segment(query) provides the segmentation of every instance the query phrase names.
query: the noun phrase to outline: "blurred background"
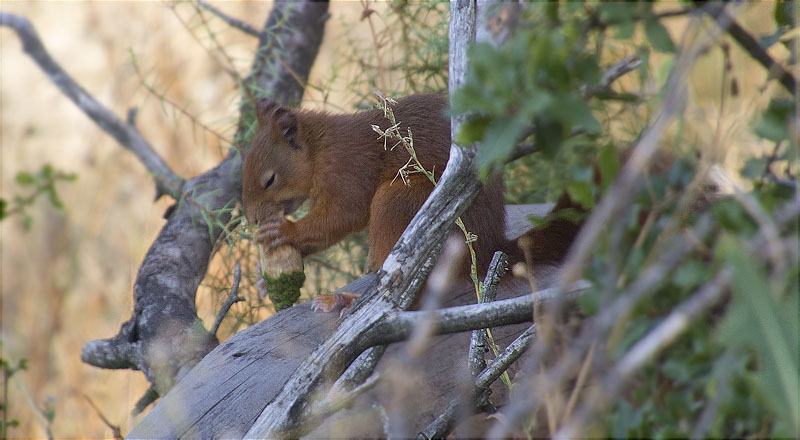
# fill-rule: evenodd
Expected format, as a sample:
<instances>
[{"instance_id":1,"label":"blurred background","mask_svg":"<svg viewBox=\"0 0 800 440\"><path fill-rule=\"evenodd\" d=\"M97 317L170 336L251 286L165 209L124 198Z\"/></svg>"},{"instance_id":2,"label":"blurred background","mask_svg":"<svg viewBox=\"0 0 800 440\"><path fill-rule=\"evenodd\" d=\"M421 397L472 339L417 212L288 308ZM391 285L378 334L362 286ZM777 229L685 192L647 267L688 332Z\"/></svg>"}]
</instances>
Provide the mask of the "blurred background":
<instances>
[{"instance_id":1,"label":"blurred background","mask_svg":"<svg viewBox=\"0 0 800 440\"><path fill-rule=\"evenodd\" d=\"M0 27L0 195L7 200L26 191L15 178L19 172L38 172L48 163L56 170L77 174L77 180L56 185L65 209L56 209L44 196L27 209L30 221L18 215L0 224L0 275L3 358L11 362L27 358L27 369L8 381L9 415L21 424L9 432L10 437L42 437L52 414L51 430L56 437L108 437L112 434L88 401L93 401L111 423L128 432L138 419L130 411L149 385L140 371L106 371L82 364L79 357L82 345L89 340L114 336L132 311L132 286L141 260L164 223L162 216L172 201L165 198L154 202L155 186L142 165L67 99L23 51L14 31ZM133 107L138 108L137 127L178 175L189 178L210 169L225 155L237 121L239 98L234 80L226 73L227 63L215 50L222 45L240 73L247 74L256 40L206 13L203 20L193 4L164 2L3 2L2 9L31 19L49 53L81 86L121 118ZM388 5L353 1L332 3L325 38L303 102L304 107L346 112L364 104L374 85L384 91L446 89L446 64L433 64L441 72L413 86L404 83L402 72L393 73L391 45L374 45L390 22ZM735 46L730 49L740 93L721 105L719 87L723 57L716 51L700 61L692 74L686 133L725 169L738 170L744 154L765 148L752 134L746 123L766 105L772 91L762 89L767 73ZM199 313L209 327L215 316L221 292L230 284L231 261L218 255L197 297ZM269 2L226 2L214 4L229 14L260 28L269 13ZM251 280L246 280L241 294L251 303L235 305L233 313L249 313L250 322L267 317L271 309L258 306ZM770 33L770 21L760 19L772 11L752 4L739 19L753 33ZM356 255L334 283L340 285L358 275L363 259L363 241L353 240L343 252ZM432 6L420 19L431 19L439 46L448 33L441 20L447 5ZM355 48L364 41L378 66L365 66L342 54L342 47ZM386 69L374 83L356 81L365 69ZM221 332L221 340L246 325L247 320L239 319ZM672 20L667 26L675 41L680 41L682 20ZM509 201L522 201L527 192L512 188ZM781 60L788 55L778 47L772 55ZM657 53L649 61L660 69ZM618 130L632 129L621 121Z\"/></svg>"}]
</instances>

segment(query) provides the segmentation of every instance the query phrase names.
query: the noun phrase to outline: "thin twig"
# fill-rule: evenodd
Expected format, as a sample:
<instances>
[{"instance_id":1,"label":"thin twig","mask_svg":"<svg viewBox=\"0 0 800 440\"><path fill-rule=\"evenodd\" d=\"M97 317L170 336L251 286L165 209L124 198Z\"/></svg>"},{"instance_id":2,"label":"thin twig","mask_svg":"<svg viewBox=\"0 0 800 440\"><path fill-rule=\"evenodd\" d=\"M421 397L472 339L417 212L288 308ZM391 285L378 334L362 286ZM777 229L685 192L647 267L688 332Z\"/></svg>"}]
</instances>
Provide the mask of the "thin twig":
<instances>
[{"instance_id":1,"label":"thin twig","mask_svg":"<svg viewBox=\"0 0 800 440\"><path fill-rule=\"evenodd\" d=\"M580 278L580 274L598 237L604 232L609 221L628 205L636 187L635 183L643 175L644 171L658 149L661 138L675 116L683 107L686 96L686 78L691 68L700 56L705 53L721 32L709 30L705 38L694 44L678 59L664 87L667 91L662 108L633 149L632 155L620 172L618 177L584 224L570 249L559 276L560 282L568 284Z\"/></svg>"},{"instance_id":2,"label":"thin twig","mask_svg":"<svg viewBox=\"0 0 800 440\"><path fill-rule=\"evenodd\" d=\"M488 352L490 340L487 328L474 330L471 334L468 359L469 367L473 378L477 378L486 367L486 356ZM507 271L508 259L507 255L500 251L496 251L492 259L488 271L483 284L483 296L478 303L484 304L492 302L495 300L497 292L497 286L503 274ZM487 410L493 410L493 406L489 400L489 392L488 388L482 391L476 400L476 407Z\"/></svg>"},{"instance_id":3,"label":"thin twig","mask_svg":"<svg viewBox=\"0 0 800 440\"><path fill-rule=\"evenodd\" d=\"M696 228L685 233L674 240L670 248L663 254L661 259L646 269L628 289L620 293L616 301L604 308L602 312L587 321L579 336L572 341L567 350L545 374L533 376L516 387L532 390L530 394L518 393L519 398L513 400L506 411L506 417L496 424L489 433L490 437L502 437L517 422L531 413L552 390L573 374L594 342L603 337L614 325L620 317L625 315L637 304L655 290L659 284L711 231L714 224L708 217L703 217L698 223ZM531 367L538 365L536 352Z\"/></svg>"},{"instance_id":4,"label":"thin twig","mask_svg":"<svg viewBox=\"0 0 800 440\"><path fill-rule=\"evenodd\" d=\"M796 93L797 87L797 82L795 77L781 65L774 60L752 35L743 28L738 23L726 10L725 5L710 5L703 10L714 19L716 24L723 29L752 57L770 72L770 75L775 75L783 87L791 94Z\"/></svg>"},{"instance_id":5,"label":"thin twig","mask_svg":"<svg viewBox=\"0 0 800 440\"><path fill-rule=\"evenodd\" d=\"M132 412L132 416L136 416L142 413L150 404L154 402L160 397L158 392L155 387L155 385L151 385L139 399L135 404Z\"/></svg>"},{"instance_id":6,"label":"thin twig","mask_svg":"<svg viewBox=\"0 0 800 440\"><path fill-rule=\"evenodd\" d=\"M111 423L104 415L101 411L88 395L84 394L84 397L100 418L103 423L110 429L112 430L112 435L115 440L119 439L120 440L123 438L120 427Z\"/></svg>"},{"instance_id":7,"label":"thin twig","mask_svg":"<svg viewBox=\"0 0 800 440\"><path fill-rule=\"evenodd\" d=\"M527 349L535 338L535 323L521 334L475 378L473 385L473 396L484 393ZM442 438L447 436L455 427L458 416L463 415L466 408L465 398L461 397L453 399L443 413L439 416L420 433L417 438L422 439ZM479 408L477 400L473 400L477 404L472 404L473 408Z\"/></svg>"},{"instance_id":8,"label":"thin twig","mask_svg":"<svg viewBox=\"0 0 800 440\"><path fill-rule=\"evenodd\" d=\"M598 84L591 87L586 86L582 86L580 90L582 97L586 100L590 99L598 94L606 92L610 90L610 85L618 79L630 72L641 66L641 59L636 55L629 55L619 61L605 70Z\"/></svg>"},{"instance_id":9,"label":"thin twig","mask_svg":"<svg viewBox=\"0 0 800 440\"><path fill-rule=\"evenodd\" d=\"M235 268L233 285L229 294L220 310L210 331L211 334L216 335L223 318L225 317L232 305L238 302L244 301L246 300L238 295L239 284L241 279L241 266L240 262L237 262Z\"/></svg>"},{"instance_id":10,"label":"thin twig","mask_svg":"<svg viewBox=\"0 0 800 440\"><path fill-rule=\"evenodd\" d=\"M636 69L641 65L641 61L637 55L630 55L622 59L605 70L599 83L591 87L585 85L580 88L583 99L588 100L601 93L608 91L611 84L626 74ZM521 158L538 151L537 146L531 142L526 143L521 143L516 146L508 160L510 162ZM524 140L533 134L533 127L531 126L522 132L518 140ZM584 132L583 128L577 126L569 135L574 136Z\"/></svg>"},{"instance_id":11,"label":"thin twig","mask_svg":"<svg viewBox=\"0 0 800 440\"><path fill-rule=\"evenodd\" d=\"M316 426L328 417L342 409L349 406L355 399L376 386L381 378L379 373L375 373L370 376L361 384L351 390L347 391L340 389L332 390L328 394L325 399L318 403L313 404L302 418L304 422L309 425Z\"/></svg>"},{"instance_id":12,"label":"thin twig","mask_svg":"<svg viewBox=\"0 0 800 440\"><path fill-rule=\"evenodd\" d=\"M678 336L684 332L699 315L721 299L732 278L730 271L726 269L719 273L712 282L702 288L689 299L678 306L653 330L633 346L625 355L611 370L598 381L598 387L570 420L568 420L552 438L559 439L569 439L581 436L581 427L589 426L589 419L603 406L620 393L622 387L631 375L645 365L656 355L672 343Z\"/></svg>"},{"instance_id":13,"label":"thin twig","mask_svg":"<svg viewBox=\"0 0 800 440\"><path fill-rule=\"evenodd\" d=\"M422 321L432 318L436 323L433 334L444 334L475 330L474 329L516 324L531 321L533 303L547 303L557 301L570 301L581 295L589 288L590 284L584 281L579 281L566 289L552 288L546 289L530 294L486 304L477 304L447 308L431 312L410 311L402 312L393 312L387 315L377 323L363 336L366 346L381 345L405 340Z\"/></svg>"},{"instance_id":14,"label":"thin twig","mask_svg":"<svg viewBox=\"0 0 800 440\"><path fill-rule=\"evenodd\" d=\"M205 0L197 0L198 5L212 13L233 27L238 29L247 34L258 37L262 35L257 29L246 23L238 19L229 16L220 10L211 5Z\"/></svg>"},{"instance_id":15,"label":"thin twig","mask_svg":"<svg viewBox=\"0 0 800 440\"><path fill-rule=\"evenodd\" d=\"M183 180L175 174L134 126L123 121L100 103L68 75L58 63L47 52L32 24L25 17L0 11L0 26L7 26L15 30L23 44L23 50L34 60L53 83L90 118L102 129L117 140L120 145L134 153L151 174L155 175L157 188L157 198L165 194L178 199L180 189L183 185Z\"/></svg>"}]
</instances>

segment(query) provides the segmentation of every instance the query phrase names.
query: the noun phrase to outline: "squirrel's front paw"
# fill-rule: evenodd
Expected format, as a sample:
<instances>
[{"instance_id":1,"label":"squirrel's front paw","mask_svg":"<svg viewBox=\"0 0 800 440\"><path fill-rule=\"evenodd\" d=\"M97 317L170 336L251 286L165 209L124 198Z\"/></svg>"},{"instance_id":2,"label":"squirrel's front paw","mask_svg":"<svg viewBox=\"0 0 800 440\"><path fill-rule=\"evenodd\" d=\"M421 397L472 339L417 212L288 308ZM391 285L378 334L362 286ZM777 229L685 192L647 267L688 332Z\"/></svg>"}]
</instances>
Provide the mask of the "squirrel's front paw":
<instances>
[{"instance_id":1,"label":"squirrel's front paw","mask_svg":"<svg viewBox=\"0 0 800 440\"><path fill-rule=\"evenodd\" d=\"M255 235L256 242L268 249L273 249L290 242L287 237L293 224L287 220L282 218L275 218L273 219L268 219L259 223L259 227L258 231Z\"/></svg>"}]
</instances>

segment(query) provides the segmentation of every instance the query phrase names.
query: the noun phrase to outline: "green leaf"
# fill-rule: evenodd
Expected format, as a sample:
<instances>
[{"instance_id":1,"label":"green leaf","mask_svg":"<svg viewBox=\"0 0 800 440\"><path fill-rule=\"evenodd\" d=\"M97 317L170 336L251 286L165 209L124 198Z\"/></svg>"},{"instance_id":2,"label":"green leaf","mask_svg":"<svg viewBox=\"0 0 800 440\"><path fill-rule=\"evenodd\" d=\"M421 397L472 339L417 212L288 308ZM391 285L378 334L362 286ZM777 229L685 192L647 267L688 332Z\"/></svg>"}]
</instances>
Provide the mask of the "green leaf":
<instances>
[{"instance_id":1,"label":"green leaf","mask_svg":"<svg viewBox=\"0 0 800 440\"><path fill-rule=\"evenodd\" d=\"M511 154L518 138L529 122L525 115L518 115L509 119L505 118L499 119L493 122L486 130L477 157L477 163L482 175L484 175L491 169L498 165L502 165Z\"/></svg>"},{"instance_id":2,"label":"green leaf","mask_svg":"<svg viewBox=\"0 0 800 440\"><path fill-rule=\"evenodd\" d=\"M59 179L66 181L71 182L77 181L78 177L78 173L67 173L59 175Z\"/></svg>"},{"instance_id":3,"label":"green leaf","mask_svg":"<svg viewBox=\"0 0 800 440\"><path fill-rule=\"evenodd\" d=\"M763 174L769 161L769 157L765 156L759 157L752 157L747 160L744 166L741 171L742 176L747 178L754 179L760 178Z\"/></svg>"},{"instance_id":4,"label":"green leaf","mask_svg":"<svg viewBox=\"0 0 800 440\"><path fill-rule=\"evenodd\" d=\"M6 199L0 198L0 221L4 220L7 216L8 207L8 203Z\"/></svg>"},{"instance_id":5,"label":"green leaf","mask_svg":"<svg viewBox=\"0 0 800 440\"><path fill-rule=\"evenodd\" d=\"M36 181L34 175L29 172L21 171L17 173L15 178L17 183L24 186L33 185Z\"/></svg>"},{"instance_id":6,"label":"green leaf","mask_svg":"<svg viewBox=\"0 0 800 440\"><path fill-rule=\"evenodd\" d=\"M537 147L541 148L541 152L548 158L552 158L556 153L563 142L565 137L564 128L562 124L548 119L541 118L536 120L534 124L534 137Z\"/></svg>"},{"instance_id":7,"label":"green leaf","mask_svg":"<svg viewBox=\"0 0 800 440\"><path fill-rule=\"evenodd\" d=\"M573 181L567 184L567 192L572 200L580 204L585 208L590 209L594 204L594 198L592 192L592 185L587 181Z\"/></svg>"},{"instance_id":8,"label":"green leaf","mask_svg":"<svg viewBox=\"0 0 800 440\"><path fill-rule=\"evenodd\" d=\"M597 4L600 15L600 19L604 22L609 23L619 23L632 21L636 13L636 8L634 4L623 2L609 2Z\"/></svg>"},{"instance_id":9,"label":"green leaf","mask_svg":"<svg viewBox=\"0 0 800 440\"><path fill-rule=\"evenodd\" d=\"M623 40L627 40L633 37L635 31L636 25L635 21L628 20L630 21L624 21L615 26L616 31L614 35L615 38Z\"/></svg>"},{"instance_id":10,"label":"green leaf","mask_svg":"<svg viewBox=\"0 0 800 440\"><path fill-rule=\"evenodd\" d=\"M646 37L655 50L661 52L666 52L670 53L675 52L675 46L666 28L655 18L651 18L644 21Z\"/></svg>"},{"instance_id":11,"label":"green leaf","mask_svg":"<svg viewBox=\"0 0 800 440\"><path fill-rule=\"evenodd\" d=\"M708 272L707 264L694 260L687 260L676 270L675 274L672 278L672 282L683 290L688 291L693 289L706 279L706 275Z\"/></svg>"},{"instance_id":12,"label":"green leaf","mask_svg":"<svg viewBox=\"0 0 800 440\"><path fill-rule=\"evenodd\" d=\"M459 145L468 146L483 139L486 130L492 122L492 119L487 117L475 117L470 119L462 125L461 129L456 136L456 141Z\"/></svg>"},{"instance_id":13,"label":"green leaf","mask_svg":"<svg viewBox=\"0 0 800 440\"><path fill-rule=\"evenodd\" d=\"M64 210L64 206L57 193L55 187L51 185L48 189L47 193L50 201L53 207L60 211Z\"/></svg>"},{"instance_id":14,"label":"green leaf","mask_svg":"<svg viewBox=\"0 0 800 440\"><path fill-rule=\"evenodd\" d=\"M616 177L620 168L619 158L612 144L608 144L601 149L598 160L598 165L601 177L601 190L604 191Z\"/></svg>"},{"instance_id":15,"label":"green leaf","mask_svg":"<svg viewBox=\"0 0 800 440\"><path fill-rule=\"evenodd\" d=\"M792 7L795 2L791 1L779 1L775 3L774 14L774 19L777 25L782 26L793 26L793 16Z\"/></svg>"},{"instance_id":16,"label":"green leaf","mask_svg":"<svg viewBox=\"0 0 800 440\"><path fill-rule=\"evenodd\" d=\"M52 178L54 174L54 170L51 164L45 164L40 172L42 178L47 180L52 179Z\"/></svg>"},{"instance_id":17,"label":"green leaf","mask_svg":"<svg viewBox=\"0 0 800 440\"><path fill-rule=\"evenodd\" d=\"M723 345L756 351L758 358L758 368L751 383L783 423L778 423L787 432L772 432L778 436L789 435L800 426L800 379L797 373L800 369L796 352L800 344L800 334L798 330L797 295L789 295L788 301L779 301L760 264L730 236L726 235L720 241L719 247L732 270L733 279L731 285L733 296L729 309L718 330L717 336Z\"/></svg>"},{"instance_id":18,"label":"green leaf","mask_svg":"<svg viewBox=\"0 0 800 440\"><path fill-rule=\"evenodd\" d=\"M789 125L795 113L795 103L787 99L773 99L769 104L767 108L756 121L753 127L757 136L776 142L786 140L793 140L790 133Z\"/></svg>"}]
</instances>

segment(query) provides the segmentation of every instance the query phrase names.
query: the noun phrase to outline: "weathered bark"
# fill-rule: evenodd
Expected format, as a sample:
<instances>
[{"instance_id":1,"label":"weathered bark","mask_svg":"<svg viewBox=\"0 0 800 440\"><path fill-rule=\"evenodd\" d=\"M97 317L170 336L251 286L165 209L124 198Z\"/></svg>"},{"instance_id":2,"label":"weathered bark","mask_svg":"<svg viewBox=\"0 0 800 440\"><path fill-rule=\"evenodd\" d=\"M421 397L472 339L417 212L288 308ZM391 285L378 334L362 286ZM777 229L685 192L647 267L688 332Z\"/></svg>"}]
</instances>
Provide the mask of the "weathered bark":
<instances>
[{"instance_id":1,"label":"weathered bark","mask_svg":"<svg viewBox=\"0 0 800 440\"><path fill-rule=\"evenodd\" d=\"M245 98L240 108L241 116L235 139L236 148L215 168L186 182L180 190L192 200L182 199L167 214L167 223L147 253L137 275L134 287L134 308L132 316L122 327L118 335L111 339L92 341L85 345L81 355L83 361L104 368L137 368L143 371L162 396L206 354L218 344L217 339L203 328L196 314L194 293L206 272L215 241L222 231L216 226L210 233L202 215L235 205L241 194L241 151L245 151L253 108ZM304 84L321 43L328 4L309 1L276 2L261 33L251 75L244 82L253 90L262 90L278 103L297 106L302 96ZM229 213L216 216L219 224L226 224L230 219Z\"/></svg>"},{"instance_id":2,"label":"weathered bark","mask_svg":"<svg viewBox=\"0 0 800 440\"><path fill-rule=\"evenodd\" d=\"M308 302L285 310L238 333L209 353L196 368L167 395L129 435L136 438L211 438L227 438L254 437L247 433L262 410L275 399L297 373L298 366L333 333L345 326L336 313L313 313ZM451 401L459 396L460 387L473 381L467 367L469 333L463 333L433 337L427 350L408 367L418 373L407 386L414 390L412 399L404 404L402 421L396 422L392 435L413 436L433 420ZM336 415L312 432L310 436L355 436L378 437L386 436L379 416L370 410L374 404L388 406L397 392L388 381L381 381L376 388L358 399L351 409ZM530 215L544 216L552 205L507 206L507 238L514 239L532 227L523 220ZM393 344L378 366L378 372L388 377L395 375L398 358L405 357L403 344ZM447 296L446 306L456 306L476 302L472 286L464 285ZM529 323L493 329L495 341L502 346L508 344L521 332L528 328ZM529 292L528 282L508 282L507 277L498 288L500 299L508 298ZM343 291L369 293L377 275L373 273L344 287ZM555 268L542 266L536 275L544 288L555 273ZM499 385L492 397L501 400L505 388ZM386 315L422 313L394 311ZM529 321L531 316L529 305L527 315L520 321ZM490 379L482 378L482 384L489 383ZM352 421L357 415L358 423Z\"/></svg>"}]
</instances>

